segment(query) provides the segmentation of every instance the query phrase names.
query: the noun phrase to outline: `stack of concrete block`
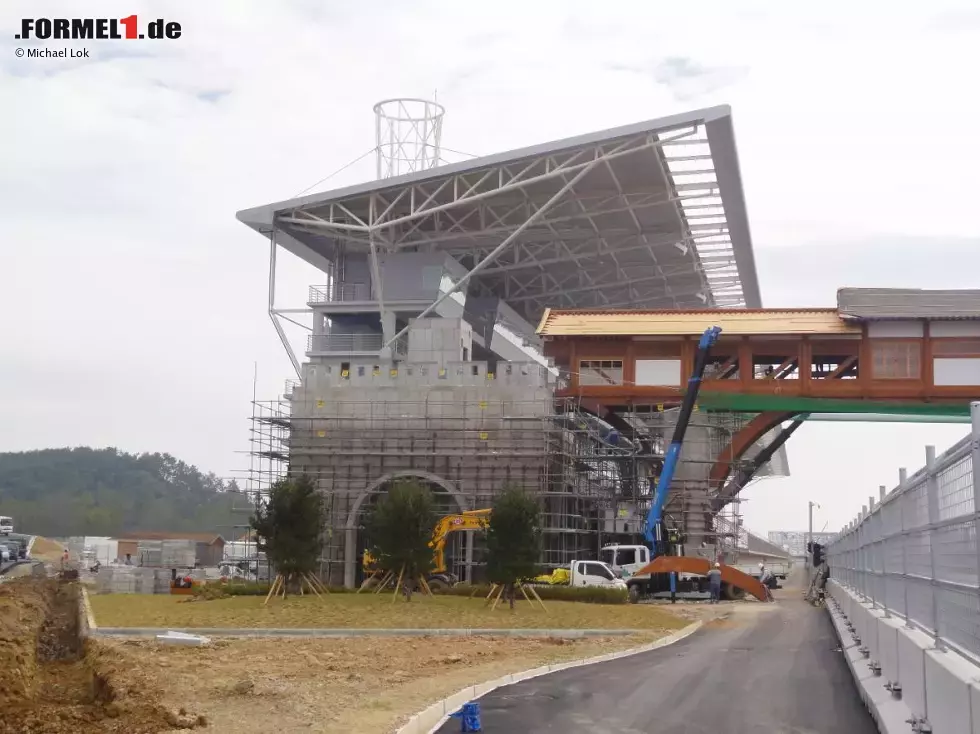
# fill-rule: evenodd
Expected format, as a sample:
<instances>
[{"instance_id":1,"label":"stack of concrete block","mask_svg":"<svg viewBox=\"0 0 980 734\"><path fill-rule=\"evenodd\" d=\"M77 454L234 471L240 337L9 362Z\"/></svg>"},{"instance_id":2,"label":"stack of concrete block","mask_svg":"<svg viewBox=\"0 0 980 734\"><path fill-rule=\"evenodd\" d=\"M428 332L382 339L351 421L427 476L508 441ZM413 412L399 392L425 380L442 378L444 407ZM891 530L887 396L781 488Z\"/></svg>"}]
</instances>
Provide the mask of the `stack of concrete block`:
<instances>
[{"instance_id":1,"label":"stack of concrete block","mask_svg":"<svg viewBox=\"0 0 980 734\"><path fill-rule=\"evenodd\" d=\"M194 567L196 560L196 542L192 540L161 540L162 566L169 568L181 568Z\"/></svg>"},{"instance_id":2,"label":"stack of concrete block","mask_svg":"<svg viewBox=\"0 0 980 734\"><path fill-rule=\"evenodd\" d=\"M150 567L158 567L162 565L162 541L139 541L137 551L139 561L140 565Z\"/></svg>"},{"instance_id":3,"label":"stack of concrete block","mask_svg":"<svg viewBox=\"0 0 980 734\"><path fill-rule=\"evenodd\" d=\"M196 559L196 543L192 540L159 540L157 541L140 541L138 548L138 556L141 564L146 567L181 568L194 567Z\"/></svg>"},{"instance_id":4,"label":"stack of concrete block","mask_svg":"<svg viewBox=\"0 0 980 734\"><path fill-rule=\"evenodd\" d=\"M98 586L100 591L104 593L153 593L153 574L151 569L143 569L135 567L111 567L101 569L98 575Z\"/></svg>"},{"instance_id":5,"label":"stack of concrete block","mask_svg":"<svg viewBox=\"0 0 980 734\"><path fill-rule=\"evenodd\" d=\"M115 568L108 567L101 569L97 577L97 588L102 593L133 593L135 589L135 583L133 575L130 568Z\"/></svg>"},{"instance_id":6,"label":"stack of concrete block","mask_svg":"<svg viewBox=\"0 0 980 734\"><path fill-rule=\"evenodd\" d=\"M102 593L138 593L142 594L169 593L171 573L168 569L160 569L122 566L102 567L99 572L97 582L98 590Z\"/></svg>"},{"instance_id":7,"label":"stack of concrete block","mask_svg":"<svg viewBox=\"0 0 980 734\"><path fill-rule=\"evenodd\" d=\"M169 594L172 577L170 569L155 569L154 576L153 593L162 594Z\"/></svg>"}]
</instances>

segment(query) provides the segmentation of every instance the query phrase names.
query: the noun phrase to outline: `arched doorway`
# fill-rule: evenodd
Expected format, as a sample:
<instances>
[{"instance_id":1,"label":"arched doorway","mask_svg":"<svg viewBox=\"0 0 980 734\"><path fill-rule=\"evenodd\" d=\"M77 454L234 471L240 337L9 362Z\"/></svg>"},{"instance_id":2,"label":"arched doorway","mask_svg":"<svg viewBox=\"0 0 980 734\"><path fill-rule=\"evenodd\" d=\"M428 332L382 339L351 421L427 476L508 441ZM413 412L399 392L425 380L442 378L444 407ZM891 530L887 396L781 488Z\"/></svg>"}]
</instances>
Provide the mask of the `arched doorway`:
<instances>
[{"instance_id":1,"label":"arched doorway","mask_svg":"<svg viewBox=\"0 0 980 734\"><path fill-rule=\"evenodd\" d=\"M451 514L471 509L466 498L453 483L437 475L422 470L406 470L386 474L378 478L358 493L349 511L345 528L344 585L349 588L355 588L359 582L361 574L360 561L363 554L363 539L358 531L363 513L387 491L397 480L415 480L426 484L432 491L436 501L436 510L439 515Z\"/></svg>"}]
</instances>

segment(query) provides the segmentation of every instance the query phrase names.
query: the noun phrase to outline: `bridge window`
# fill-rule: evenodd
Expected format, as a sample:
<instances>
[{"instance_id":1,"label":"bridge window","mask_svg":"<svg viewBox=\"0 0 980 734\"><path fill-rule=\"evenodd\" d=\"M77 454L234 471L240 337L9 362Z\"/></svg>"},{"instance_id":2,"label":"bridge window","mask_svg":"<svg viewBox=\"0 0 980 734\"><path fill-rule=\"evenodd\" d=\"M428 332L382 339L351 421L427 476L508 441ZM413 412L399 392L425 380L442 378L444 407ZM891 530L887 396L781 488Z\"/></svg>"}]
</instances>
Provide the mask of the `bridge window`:
<instances>
[{"instance_id":1,"label":"bridge window","mask_svg":"<svg viewBox=\"0 0 980 734\"><path fill-rule=\"evenodd\" d=\"M921 375L920 355L921 351L921 341L872 341L873 379L918 379Z\"/></svg>"},{"instance_id":2,"label":"bridge window","mask_svg":"<svg viewBox=\"0 0 980 734\"><path fill-rule=\"evenodd\" d=\"M681 359L636 359L635 364L635 384L639 386L679 386L681 382Z\"/></svg>"},{"instance_id":3,"label":"bridge window","mask_svg":"<svg viewBox=\"0 0 980 734\"><path fill-rule=\"evenodd\" d=\"M581 360L579 371L579 385L621 385L623 381L623 360Z\"/></svg>"},{"instance_id":4,"label":"bridge window","mask_svg":"<svg viewBox=\"0 0 980 734\"><path fill-rule=\"evenodd\" d=\"M933 341L932 347L934 356L933 365L933 384L939 386L975 386L980 385L980 339L951 339Z\"/></svg>"}]
</instances>

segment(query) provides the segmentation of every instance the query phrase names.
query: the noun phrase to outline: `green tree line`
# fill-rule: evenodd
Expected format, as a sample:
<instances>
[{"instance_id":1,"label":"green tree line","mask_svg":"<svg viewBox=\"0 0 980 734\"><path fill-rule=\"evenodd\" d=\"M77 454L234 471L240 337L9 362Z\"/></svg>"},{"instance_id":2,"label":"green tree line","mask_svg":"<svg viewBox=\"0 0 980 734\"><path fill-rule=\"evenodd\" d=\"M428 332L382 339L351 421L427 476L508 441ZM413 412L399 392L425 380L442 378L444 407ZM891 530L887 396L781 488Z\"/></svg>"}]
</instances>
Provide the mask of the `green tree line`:
<instances>
[{"instance_id":1,"label":"green tree line","mask_svg":"<svg viewBox=\"0 0 980 734\"><path fill-rule=\"evenodd\" d=\"M109 536L136 531L215 532L228 538L236 532L231 526L248 523L248 512L240 512L249 506L234 480L227 482L165 453L129 454L113 448L95 449L82 447L0 454L0 515L13 516L17 531L53 537L84 535Z\"/></svg>"}]
</instances>

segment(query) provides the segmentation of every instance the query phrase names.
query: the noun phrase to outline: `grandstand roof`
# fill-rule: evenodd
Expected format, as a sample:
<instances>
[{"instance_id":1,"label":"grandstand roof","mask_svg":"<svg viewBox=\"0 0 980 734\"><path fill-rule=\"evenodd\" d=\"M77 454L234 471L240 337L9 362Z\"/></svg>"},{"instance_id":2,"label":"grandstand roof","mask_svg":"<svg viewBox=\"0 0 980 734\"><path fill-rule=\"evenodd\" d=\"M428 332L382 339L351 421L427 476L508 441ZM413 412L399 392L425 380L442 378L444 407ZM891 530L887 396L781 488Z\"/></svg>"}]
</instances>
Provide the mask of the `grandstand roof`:
<instances>
[{"instance_id":1,"label":"grandstand roof","mask_svg":"<svg viewBox=\"0 0 980 734\"><path fill-rule=\"evenodd\" d=\"M761 303L729 106L720 106L629 125L386 179L243 210L236 215L243 223L268 236L274 233L278 244L326 272L342 252L444 251L475 272L469 284L470 294L499 296L532 324L537 322L548 305L565 308L680 308L761 307Z\"/></svg>"}]
</instances>

